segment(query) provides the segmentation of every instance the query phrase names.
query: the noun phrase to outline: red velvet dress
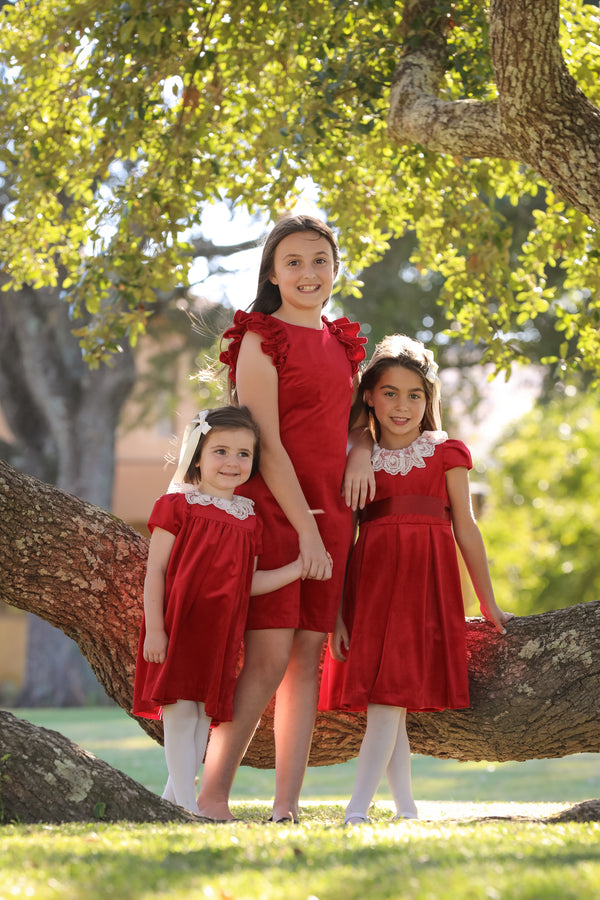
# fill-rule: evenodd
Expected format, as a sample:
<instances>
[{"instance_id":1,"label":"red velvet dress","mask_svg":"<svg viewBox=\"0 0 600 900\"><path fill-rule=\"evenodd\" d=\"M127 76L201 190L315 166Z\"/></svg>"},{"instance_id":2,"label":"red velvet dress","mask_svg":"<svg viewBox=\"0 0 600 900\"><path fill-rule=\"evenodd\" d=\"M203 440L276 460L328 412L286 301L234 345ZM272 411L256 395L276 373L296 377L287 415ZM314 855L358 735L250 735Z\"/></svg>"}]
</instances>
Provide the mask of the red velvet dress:
<instances>
[{"instance_id":1,"label":"red velvet dress","mask_svg":"<svg viewBox=\"0 0 600 900\"><path fill-rule=\"evenodd\" d=\"M347 662L335 662L327 651L320 690L319 709L335 709L366 710L368 703L405 707L416 712L469 707L464 607L445 478L446 471L455 467L471 468L471 456L461 441L448 440L444 432L424 432L408 449L392 451L374 447L373 458L376 481L376 500L367 506L352 553L344 596L343 617L351 637Z\"/></svg>"},{"instance_id":2,"label":"red velvet dress","mask_svg":"<svg viewBox=\"0 0 600 900\"><path fill-rule=\"evenodd\" d=\"M164 621L169 640L166 658L163 664L145 662L143 655L146 621L142 622L135 675L133 715L154 719L161 718L161 707L181 699L204 702L206 714L218 721L230 721L238 658L242 642L255 559L260 549L261 526L251 503L241 497L228 501L188 489L185 493L175 493L162 496L156 501L148 524L151 531L157 526L176 535L166 574Z\"/></svg>"},{"instance_id":3,"label":"red velvet dress","mask_svg":"<svg viewBox=\"0 0 600 900\"><path fill-rule=\"evenodd\" d=\"M277 591L251 599L247 625L249 629L276 628L296 628L327 632L333 628L341 593L346 562L352 539L352 514L340 495L346 460L348 425L354 375L364 355L365 338L357 337L360 326L344 318L331 322L323 317L323 329L314 329L285 323L270 315L237 311L233 326L223 335L231 341L220 359L230 367L230 376L234 382L240 343L248 330L262 336L261 348L271 359L278 372L278 402L280 435L310 508L325 510L316 519L325 547L333 558L333 577L330 581L299 580ZM292 562L298 555L298 536L259 474L235 491L255 500L264 530L263 551L258 563L260 569L275 568Z\"/></svg>"}]
</instances>

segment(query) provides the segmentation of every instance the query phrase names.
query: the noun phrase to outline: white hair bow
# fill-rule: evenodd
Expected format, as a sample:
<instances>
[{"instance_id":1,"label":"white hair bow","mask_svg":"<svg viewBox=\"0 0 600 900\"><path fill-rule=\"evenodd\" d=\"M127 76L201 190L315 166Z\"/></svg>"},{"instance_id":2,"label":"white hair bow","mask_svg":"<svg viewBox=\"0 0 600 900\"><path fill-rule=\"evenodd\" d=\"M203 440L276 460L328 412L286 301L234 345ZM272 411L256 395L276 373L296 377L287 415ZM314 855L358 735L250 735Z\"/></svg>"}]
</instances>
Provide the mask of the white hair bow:
<instances>
[{"instance_id":1,"label":"white hair bow","mask_svg":"<svg viewBox=\"0 0 600 900\"><path fill-rule=\"evenodd\" d=\"M432 351L428 349L424 349L423 354L426 360L427 366L424 372L424 376L426 380L433 384L437 381L438 364L435 361Z\"/></svg>"},{"instance_id":2,"label":"white hair bow","mask_svg":"<svg viewBox=\"0 0 600 900\"><path fill-rule=\"evenodd\" d=\"M212 427L206 420L208 414L211 410L203 410L185 427L177 469L171 480L167 493L171 493L176 492L175 485L184 481L185 477L195 453L201 436L205 435L210 431Z\"/></svg>"}]
</instances>

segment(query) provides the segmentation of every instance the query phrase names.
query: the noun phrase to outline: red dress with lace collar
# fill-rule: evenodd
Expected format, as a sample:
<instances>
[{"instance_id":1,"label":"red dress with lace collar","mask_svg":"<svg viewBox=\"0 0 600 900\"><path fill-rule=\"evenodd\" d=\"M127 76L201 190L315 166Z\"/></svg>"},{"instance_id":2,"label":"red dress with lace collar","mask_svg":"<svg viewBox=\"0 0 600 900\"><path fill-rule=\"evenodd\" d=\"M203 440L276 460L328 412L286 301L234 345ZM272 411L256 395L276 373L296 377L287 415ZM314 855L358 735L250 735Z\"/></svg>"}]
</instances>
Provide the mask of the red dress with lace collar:
<instances>
[{"instance_id":1,"label":"red dress with lace collar","mask_svg":"<svg viewBox=\"0 0 600 900\"><path fill-rule=\"evenodd\" d=\"M223 336L231 342L220 358L230 369L230 376L235 382L237 362L241 341L248 330L260 334L262 351L271 358L278 374L278 400L280 435L310 507L325 510L316 520L326 548L333 558L333 578L329 581L298 581L280 590L251 599L247 627L251 629L272 628L297 628L327 632L334 626L347 557L352 539L352 515L340 494L346 459L347 437L353 378L365 353L363 345L367 339L357 336L360 326L344 318L330 322L323 316L321 330L292 325L264 313L237 311L233 325ZM293 561L298 553L298 537L259 474L236 491L253 499L264 526L263 552L258 563L260 569L276 568Z\"/></svg>"},{"instance_id":2,"label":"red dress with lace collar","mask_svg":"<svg viewBox=\"0 0 600 900\"><path fill-rule=\"evenodd\" d=\"M451 524L450 504L446 487L446 472L453 467L472 468L470 450L460 441L447 438L446 432L425 432L404 450L385 450L376 446L372 456L376 481L376 499L366 507L349 565L344 593L343 618L351 636L347 662L336 662L327 651L322 677L318 709L366 710L369 703L426 711L469 707L465 617L458 560Z\"/></svg>"}]
</instances>

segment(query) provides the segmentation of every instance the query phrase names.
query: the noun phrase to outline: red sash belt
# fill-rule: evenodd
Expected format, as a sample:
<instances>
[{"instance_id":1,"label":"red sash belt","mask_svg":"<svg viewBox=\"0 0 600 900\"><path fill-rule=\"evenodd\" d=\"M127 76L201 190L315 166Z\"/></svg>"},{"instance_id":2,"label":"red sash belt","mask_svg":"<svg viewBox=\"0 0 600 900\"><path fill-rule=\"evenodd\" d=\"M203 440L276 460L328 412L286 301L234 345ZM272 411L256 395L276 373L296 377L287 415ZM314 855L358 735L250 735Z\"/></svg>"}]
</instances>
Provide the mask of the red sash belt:
<instances>
[{"instance_id":1,"label":"red sash belt","mask_svg":"<svg viewBox=\"0 0 600 900\"><path fill-rule=\"evenodd\" d=\"M450 508L445 503L443 499L438 497L422 495L407 495L403 496L395 496L375 501L367 505L360 515L360 522L366 522L374 519L392 515L421 515L439 518L449 521L451 520Z\"/></svg>"}]
</instances>

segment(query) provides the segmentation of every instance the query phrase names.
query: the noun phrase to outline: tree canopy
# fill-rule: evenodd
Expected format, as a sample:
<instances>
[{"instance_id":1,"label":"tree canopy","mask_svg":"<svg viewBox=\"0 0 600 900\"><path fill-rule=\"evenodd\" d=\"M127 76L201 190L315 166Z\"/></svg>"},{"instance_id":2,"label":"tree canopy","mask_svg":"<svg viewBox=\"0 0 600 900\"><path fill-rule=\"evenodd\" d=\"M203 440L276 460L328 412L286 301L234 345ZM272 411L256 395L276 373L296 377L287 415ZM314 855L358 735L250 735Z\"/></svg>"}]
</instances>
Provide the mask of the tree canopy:
<instances>
[{"instance_id":1,"label":"tree canopy","mask_svg":"<svg viewBox=\"0 0 600 900\"><path fill-rule=\"evenodd\" d=\"M480 523L489 553L495 590L501 604L510 598L511 609L523 615L598 599L600 583L600 561L598 557L599 529L597 512L600 496L596 471L600 445L600 415L595 397L577 392L569 384L565 393L559 391L545 404L535 408L509 431L492 454L493 462L485 475L491 491Z\"/></svg>"},{"instance_id":2,"label":"tree canopy","mask_svg":"<svg viewBox=\"0 0 600 900\"><path fill-rule=\"evenodd\" d=\"M94 317L81 333L89 359L97 361L116 349L123 335L135 342L157 293L185 283L204 206L224 199L273 218L291 206L308 182L314 187L318 206L338 231L348 274L352 276L381 256L389 239L414 229L418 243L412 261L419 271L437 273L443 281L439 297L454 335L479 342L500 366L527 355L527 337L539 314L551 311L564 338L556 355L558 365L597 369L600 352L600 239L600 145L598 12L595 4L550 0L528 3L427 0L317 0L265 2L258 0L132 0L95 5L83 0L41 0L2 6L0 58L5 67L1 90L0 158L4 193L0 253L13 284L60 286L74 319L84 309ZM517 241L499 200L537 197L531 228Z\"/></svg>"}]
</instances>

